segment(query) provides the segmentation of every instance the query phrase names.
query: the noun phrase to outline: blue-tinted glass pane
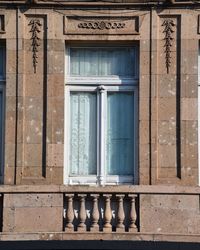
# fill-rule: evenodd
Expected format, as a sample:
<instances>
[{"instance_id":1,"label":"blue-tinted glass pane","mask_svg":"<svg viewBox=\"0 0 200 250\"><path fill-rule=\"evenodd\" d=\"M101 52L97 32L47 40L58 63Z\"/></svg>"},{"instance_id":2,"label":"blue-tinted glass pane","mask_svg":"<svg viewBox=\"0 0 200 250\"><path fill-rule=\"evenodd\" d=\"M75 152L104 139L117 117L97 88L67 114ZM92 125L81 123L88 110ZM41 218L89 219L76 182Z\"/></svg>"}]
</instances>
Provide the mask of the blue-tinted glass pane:
<instances>
[{"instance_id":1,"label":"blue-tinted glass pane","mask_svg":"<svg viewBox=\"0 0 200 250\"><path fill-rule=\"evenodd\" d=\"M2 166L3 168L2 155L2 149L3 143L2 139L3 141L3 136L2 132L4 131L2 131L3 125L3 93L4 92L0 91L0 176L2 176L3 172Z\"/></svg>"},{"instance_id":2,"label":"blue-tinted glass pane","mask_svg":"<svg viewBox=\"0 0 200 250\"><path fill-rule=\"evenodd\" d=\"M5 77L5 48L2 46L0 46L0 79L4 79Z\"/></svg>"},{"instance_id":3,"label":"blue-tinted glass pane","mask_svg":"<svg viewBox=\"0 0 200 250\"><path fill-rule=\"evenodd\" d=\"M127 47L121 48L97 48L70 48L70 75L73 76L116 76L133 77L136 75L135 64L135 49Z\"/></svg>"},{"instance_id":4,"label":"blue-tinted glass pane","mask_svg":"<svg viewBox=\"0 0 200 250\"><path fill-rule=\"evenodd\" d=\"M70 130L70 174L75 175L89 175L96 174L97 164L96 165L97 159L97 125L97 116L96 112L97 108L97 97L95 93L79 92L71 92L70 97L70 111L71 115Z\"/></svg>"},{"instance_id":5,"label":"blue-tinted glass pane","mask_svg":"<svg viewBox=\"0 0 200 250\"><path fill-rule=\"evenodd\" d=\"M106 157L107 175L133 175L134 171L134 94L131 92L116 92L112 93L108 93L107 106L107 138L106 153Z\"/></svg>"}]
</instances>

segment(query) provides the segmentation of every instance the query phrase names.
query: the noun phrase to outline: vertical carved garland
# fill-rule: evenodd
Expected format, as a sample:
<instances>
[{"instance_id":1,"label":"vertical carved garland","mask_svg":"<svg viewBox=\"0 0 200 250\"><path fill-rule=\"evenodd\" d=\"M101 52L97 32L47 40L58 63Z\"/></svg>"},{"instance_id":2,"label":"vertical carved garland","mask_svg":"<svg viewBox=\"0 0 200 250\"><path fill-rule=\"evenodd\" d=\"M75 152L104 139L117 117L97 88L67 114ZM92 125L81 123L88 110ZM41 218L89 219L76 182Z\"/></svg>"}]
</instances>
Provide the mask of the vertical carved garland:
<instances>
[{"instance_id":1,"label":"vertical carved garland","mask_svg":"<svg viewBox=\"0 0 200 250\"><path fill-rule=\"evenodd\" d=\"M174 39L172 35L174 32L173 28L175 25L173 20L171 19L167 19L163 22L162 26L164 26L163 34L164 32L165 34L164 41L165 41L164 45L165 51L165 62L167 70L167 74L169 73L169 69L171 64L171 48L173 44L174 43L172 43Z\"/></svg>"},{"instance_id":2,"label":"vertical carved garland","mask_svg":"<svg viewBox=\"0 0 200 250\"><path fill-rule=\"evenodd\" d=\"M41 32L40 28L42 25L40 21L41 20L36 19L32 19L29 23L28 25L32 26L31 27L31 28L30 32L32 33L31 37L32 43L31 43L33 55L32 57L33 59L33 63L34 73L36 73L37 63L38 63L37 58L38 58L37 54L39 45L40 47L40 43L39 40L40 42L39 33Z\"/></svg>"}]
</instances>

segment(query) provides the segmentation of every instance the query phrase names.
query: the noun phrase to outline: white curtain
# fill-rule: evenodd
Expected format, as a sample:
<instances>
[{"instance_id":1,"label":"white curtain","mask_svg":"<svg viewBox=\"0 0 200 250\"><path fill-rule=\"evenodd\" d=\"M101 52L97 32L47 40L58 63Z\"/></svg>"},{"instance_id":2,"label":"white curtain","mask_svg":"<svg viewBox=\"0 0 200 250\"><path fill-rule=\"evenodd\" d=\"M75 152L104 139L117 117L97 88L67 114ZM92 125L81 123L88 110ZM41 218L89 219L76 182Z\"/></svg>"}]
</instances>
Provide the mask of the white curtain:
<instances>
[{"instance_id":1,"label":"white curtain","mask_svg":"<svg viewBox=\"0 0 200 250\"><path fill-rule=\"evenodd\" d=\"M117 92L112 93L108 93L107 108L107 138L106 153L106 157L107 175L133 175L134 171L134 111L133 113L134 107L134 94L131 92L123 93Z\"/></svg>"},{"instance_id":2,"label":"white curtain","mask_svg":"<svg viewBox=\"0 0 200 250\"><path fill-rule=\"evenodd\" d=\"M71 114L70 133L71 136L70 141L70 167L71 169L70 174L75 175L89 175L96 174L97 150L97 119L96 115L97 103L96 93L80 92L71 92L70 97L70 110Z\"/></svg>"},{"instance_id":3,"label":"white curtain","mask_svg":"<svg viewBox=\"0 0 200 250\"><path fill-rule=\"evenodd\" d=\"M134 65L135 63L135 52L134 48L125 47L123 48L98 48L92 47L94 48L70 48L70 75L73 76L121 76L132 77L136 74Z\"/></svg>"}]
</instances>

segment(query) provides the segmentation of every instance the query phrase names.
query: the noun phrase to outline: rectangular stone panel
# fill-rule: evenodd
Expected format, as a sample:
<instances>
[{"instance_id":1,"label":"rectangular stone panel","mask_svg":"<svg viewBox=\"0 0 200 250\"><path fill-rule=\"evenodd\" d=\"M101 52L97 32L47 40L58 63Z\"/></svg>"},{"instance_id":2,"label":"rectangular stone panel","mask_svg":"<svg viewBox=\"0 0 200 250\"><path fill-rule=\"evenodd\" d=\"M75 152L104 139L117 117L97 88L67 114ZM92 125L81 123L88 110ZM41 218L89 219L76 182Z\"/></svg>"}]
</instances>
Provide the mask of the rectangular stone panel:
<instances>
[{"instance_id":1,"label":"rectangular stone panel","mask_svg":"<svg viewBox=\"0 0 200 250\"><path fill-rule=\"evenodd\" d=\"M5 194L4 197L3 223L3 231L6 232L62 232L63 210L63 194L36 194L31 193L29 194Z\"/></svg>"},{"instance_id":2,"label":"rectangular stone panel","mask_svg":"<svg viewBox=\"0 0 200 250\"><path fill-rule=\"evenodd\" d=\"M181 105L180 92L180 16L171 15L161 15L159 18L159 37L158 42L159 60L157 90L158 95L157 98L157 139L158 137L157 145L158 149L157 170L157 181L172 181L181 178L181 160L180 156L181 152L181 148L180 121L181 117L180 110Z\"/></svg>"},{"instance_id":3,"label":"rectangular stone panel","mask_svg":"<svg viewBox=\"0 0 200 250\"><path fill-rule=\"evenodd\" d=\"M165 194L159 195L153 194L149 195L141 194L140 197L140 231L144 232L159 233L165 233L169 232L175 234L189 234L187 233L196 234L200 234L200 229L196 226L200 224L199 206L199 195L182 195L178 194L178 195L172 194L174 195Z\"/></svg>"},{"instance_id":4,"label":"rectangular stone panel","mask_svg":"<svg viewBox=\"0 0 200 250\"><path fill-rule=\"evenodd\" d=\"M22 179L31 178L35 179L40 178L45 178L46 174L46 129L47 97L47 27L47 17L44 15L31 15L25 15L24 24L25 27L24 32L24 47L25 51L24 56L24 71L25 75L24 77L23 100L23 140L23 153L22 169L21 173Z\"/></svg>"},{"instance_id":5,"label":"rectangular stone panel","mask_svg":"<svg viewBox=\"0 0 200 250\"><path fill-rule=\"evenodd\" d=\"M119 16L121 17L115 16L80 16L77 18L73 16L64 16L64 34L70 35L71 34L81 34L79 35L87 34L92 35L101 34L101 35L105 34L114 35L135 34L139 34L139 17L137 16Z\"/></svg>"}]
</instances>

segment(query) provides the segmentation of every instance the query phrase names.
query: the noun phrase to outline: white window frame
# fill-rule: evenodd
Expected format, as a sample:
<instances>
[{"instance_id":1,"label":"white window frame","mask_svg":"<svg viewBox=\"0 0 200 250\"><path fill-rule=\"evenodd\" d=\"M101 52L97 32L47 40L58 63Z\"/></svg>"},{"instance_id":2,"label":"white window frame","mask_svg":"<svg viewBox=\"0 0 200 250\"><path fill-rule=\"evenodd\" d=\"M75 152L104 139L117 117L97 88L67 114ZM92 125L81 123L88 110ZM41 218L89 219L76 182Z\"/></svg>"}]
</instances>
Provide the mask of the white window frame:
<instances>
[{"instance_id":1,"label":"white window frame","mask_svg":"<svg viewBox=\"0 0 200 250\"><path fill-rule=\"evenodd\" d=\"M117 185L134 184L138 184L138 116L137 118L138 110L138 74L132 78L120 78L115 76L103 77L77 77L71 76L69 71L70 67L70 55L69 51L70 49L68 46L66 56L66 64L65 89L65 127L64 142L65 140L64 149L64 184L77 185ZM133 151L134 157L134 175L125 176L117 175L106 175L106 138L107 102L107 92L119 92L130 92L134 94L134 116L135 114L134 123L134 147ZM70 115L70 92L92 92L97 93L97 175L80 176L70 175L70 163L69 159L70 151L70 123L69 119ZM134 64L138 67L138 63ZM83 48L91 48L92 46L88 47ZM138 69L135 69L137 73ZM137 52L135 47L136 54ZM135 59L136 61L137 55Z\"/></svg>"}]
</instances>

